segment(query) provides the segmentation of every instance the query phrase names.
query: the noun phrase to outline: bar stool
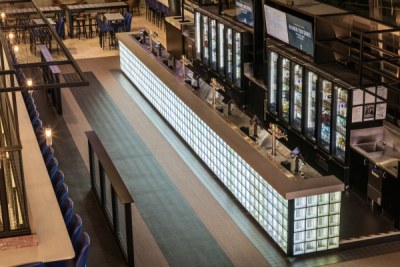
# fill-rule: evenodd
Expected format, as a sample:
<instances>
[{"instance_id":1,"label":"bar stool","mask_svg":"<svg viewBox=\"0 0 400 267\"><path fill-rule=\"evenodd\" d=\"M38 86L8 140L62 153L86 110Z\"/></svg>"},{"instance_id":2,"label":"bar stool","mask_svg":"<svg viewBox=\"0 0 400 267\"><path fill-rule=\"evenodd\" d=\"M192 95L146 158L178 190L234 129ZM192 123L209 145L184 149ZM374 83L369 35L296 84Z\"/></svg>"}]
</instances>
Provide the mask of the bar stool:
<instances>
[{"instance_id":1,"label":"bar stool","mask_svg":"<svg viewBox=\"0 0 400 267\"><path fill-rule=\"evenodd\" d=\"M76 28L77 26L77 36L79 40L81 35L82 33L86 39L87 38L86 27L86 22L85 24L86 18L81 16L80 16L75 19L75 20L77 23Z\"/></svg>"},{"instance_id":2,"label":"bar stool","mask_svg":"<svg viewBox=\"0 0 400 267\"><path fill-rule=\"evenodd\" d=\"M86 38L88 35L91 39L92 35L91 22L90 17L90 13L86 12L80 14L81 17L85 18L85 24L84 26L86 34Z\"/></svg>"}]
</instances>

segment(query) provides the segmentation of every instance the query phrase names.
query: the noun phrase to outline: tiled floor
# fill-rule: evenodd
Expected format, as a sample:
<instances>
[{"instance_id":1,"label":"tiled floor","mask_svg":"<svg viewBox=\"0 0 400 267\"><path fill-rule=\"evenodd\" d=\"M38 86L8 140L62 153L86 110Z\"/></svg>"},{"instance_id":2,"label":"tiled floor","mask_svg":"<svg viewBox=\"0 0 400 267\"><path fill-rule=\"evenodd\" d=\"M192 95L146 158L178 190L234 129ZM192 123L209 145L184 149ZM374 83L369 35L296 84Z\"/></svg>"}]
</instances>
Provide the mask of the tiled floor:
<instances>
[{"instance_id":1,"label":"tiled floor","mask_svg":"<svg viewBox=\"0 0 400 267\"><path fill-rule=\"evenodd\" d=\"M248 266L251 262L255 267L253 260L243 261L248 255L234 255L235 249L231 243L228 232L220 227L226 224L241 230L245 235L265 258L271 266L318 266L334 263L338 266L397 266L400 248L399 242L363 248L332 252L321 255L292 258L285 257L260 230L230 196L187 148L175 134L124 77L119 72L117 58L109 58L109 60L85 60L79 62L84 71L93 71L110 97L143 141L152 152L155 158L175 184L180 192L232 262L237 266ZM54 143L56 154L62 168L66 174L66 181L69 185L71 197L75 203L77 212L83 216L84 230L90 232L92 239L92 248L89 255L88 266L124 266L122 256L103 216L89 188L88 180L86 142L83 132L92 128L89 116L79 106L79 100L67 89L63 89L65 116L57 116L49 107L48 99L42 95L36 96L36 102L41 102L40 111L42 120L55 128L57 136ZM104 50L99 47L97 38L83 40L65 40L66 44L75 58L93 58L119 55L117 50ZM165 264L156 241L151 240L152 232L143 224L143 245L150 250L139 253L139 266L155 266ZM136 17L132 24L133 28L144 26L148 28L152 26L142 17ZM210 212L206 210L209 205L225 210L226 214L220 211L213 216L221 216L209 221ZM197 203L193 198L201 194L208 194L213 197L203 199L205 203ZM189 180L185 175L175 177L174 172L190 172L196 179ZM175 154L180 160L171 165L168 153ZM143 254L152 252L160 260L149 259ZM142 223L147 220L138 218ZM247 249L252 252L251 244ZM390 252L394 253L378 256Z\"/></svg>"}]
</instances>

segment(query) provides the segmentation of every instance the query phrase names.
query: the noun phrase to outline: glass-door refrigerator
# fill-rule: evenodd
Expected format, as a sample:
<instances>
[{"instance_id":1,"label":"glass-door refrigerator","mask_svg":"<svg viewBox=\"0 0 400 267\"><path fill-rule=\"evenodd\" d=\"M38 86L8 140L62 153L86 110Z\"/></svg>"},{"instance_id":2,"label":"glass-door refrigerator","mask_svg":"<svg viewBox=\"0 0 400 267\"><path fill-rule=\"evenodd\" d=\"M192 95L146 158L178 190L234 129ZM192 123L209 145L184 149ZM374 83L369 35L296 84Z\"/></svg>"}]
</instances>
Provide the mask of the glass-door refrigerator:
<instances>
[{"instance_id":1,"label":"glass-door refrigerator","mask_svg":"<svg viewBox=\"0 0 400 267\"><path fill-rule=\"evenodd\" d=\"M281 74L280 85L278 89L279 99L279 116L283 121L287 123L289 122L290 106L290 82L291 72L290 74L291 69L290 66L291 64L289 59L282 57L281 60Z\"/></svg>"},{"instance_id":2,"label":"glass-door refrigerator","mask_svg":"<svg viewBox=\"0 0 400 267\"><path fill-rule=\"evenodd\" d=\"M332 127L332 103L333 105L332 96L332 82L326 79L320 79L320 86L319 88L320 92L320 96L319 101L320 101L319 108L320 106L319 115L320 113L319 120L319 125L318 144L321 148L327 152L330 152L331 139Z\"/></svg>"},{"instance_id":3,"label":"glass-door refrigerator","mask_svg":"<svg viewBox=\"0 0 400 267\"><path fill-rule=\"evenodd\" d=\"M234 64L234 85L240 88L241 86L241 80L242 70L241 63L242 65L241 55L242 51L240 50L242 49L241 46L242 45L241 40L241 33L239 32L235 32L234 37L235 35L234 42L234 53L235 57Z\"/></svg>"},{"instance_id":4,"label":"glass-door refrigerator","mask_svg":"<svg viewBox=\"0 0 400 267\"><path fill-rule=\"evenodd\" d=\"M310 140L315 142L316 138L316 106L317 102L316 98L317 94L317 89L318 75L311 71L307 70L306 78L305 99L305 136Z\"/></svg>"},{"instance_id":5,"label":"glass-door refrigerator","mask_svg":"<svg viewBox=\"0 0 400 267\"><path fill-rule=\"evenodd\" d=\"M210 67L215 71L217 71L217 23L215 19L210 19L210 62Z\"/></svg>"},{"instance_id":6,"label":"glass-door refrigerator","mask_svg":"<svg viewBox=\"0 0 400 267\"><path fill-rule=\"evenodd\" d=\"M233 48L234 50L233 43L233 31L231 28L227 28L225 38L226 36L226 52L225 67L225 76L227 80L232 82L233 74L232 72L233 68Z\"/></svg>"},{"instance_id":7,"label":"glass-door refrigerator","mask_svg":"<svg viewBox=\"0 0 400 267\"><path fill-rule=\"evenodd\" d=\"M347 119L348 91L340 86L335 84L334 89L334 93L335 111L334 122L333 127L334 125L335 132L333 136L334 139L333 144L333 155L341 161L345 161L346 157L346 153Z\"/></svg>"},{"instance_id":8,"label":"glass-door refrigerator","mask_svg":"<svg viewBox=\"0 0 400 267\"><path fill-rule=\"evenodd\" d=\"M203 15L202 16L202 39L202 59L204 65L209 66L209 23L209 19L207 16Z\"/></svg>"},{"instance_id":9,"label":"glass-door refrigerator","mask_svg":"<svg viewBox=\"0 0 400 267\"><path fill-rule=\"evenodd\" d=\"M224 77L225 75L225 60L224 60L226 56L225 55L225 25L221 23L218 23L218 73Z\"/></svg>"},{"instance_id":10,"label":"glass-door refrigerator","mask_svg":"<svg viewBox=\"0 0 400 267\"><path fill-rule=\"evenodd\" d=\"M300 131L302 130L302 125L303 103L303 68L300 64L293 63L292 71L293 75L293 82L292 80L293 88L293 100L291 101L292 105L292 109L291 124L292 127L297 130Z\"/></svg>"},{"instance_id":11,"label":"glass-door refrigerator","mask_svg":"<svg viewBox=\"0 0 400 267\"><path fill-rule=\"evenodd\" d=\"M277 107L278 75L278 58L279 58L277 53L273 51L269 51L268 58L268 89L269 87L268 94L268 111L272 114L277 115Z\"/></svg>"},{"instance_id":12,"label":"glass-door refrigerator","mask_svg":"<svg viewBox=\"0 0 400 267\"><path fill-rule=\"evenodd\" d=\"M197 12L195 12L195 35L196 53L196 59L200 61L201 61L202 44L201 39L202 41L201 34L201 28L202 30L201 23L201 17L202 17L201 13Z\"/></svg>"}]
</instances>

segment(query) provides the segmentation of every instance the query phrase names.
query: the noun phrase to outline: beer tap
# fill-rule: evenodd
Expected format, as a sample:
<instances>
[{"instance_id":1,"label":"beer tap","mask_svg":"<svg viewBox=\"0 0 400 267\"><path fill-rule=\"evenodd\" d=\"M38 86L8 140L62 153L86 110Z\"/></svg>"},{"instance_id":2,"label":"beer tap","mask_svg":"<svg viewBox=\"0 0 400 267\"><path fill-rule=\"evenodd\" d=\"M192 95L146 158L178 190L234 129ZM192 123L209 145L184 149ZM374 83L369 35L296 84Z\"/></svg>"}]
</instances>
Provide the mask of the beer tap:
<instances>
[{"instance_id":1,"label":"beer tap","mask_svg":"<svg viewBox=\"0 0 400 267\"><path fill-rule=\"evenodd\" d=\"M191 66L193 65L191 60L187 59L185 55L183 55L181 56L182 70L182 77L185 82L186 80L186 66Z\"/></svg>"},{"instance_id":2,"label":"beer tap","mask_svg":"<svg viewBox=\"0 0 400 267\"><path fill-rule=\"evenodd\" d=\"M215 78L211 78L211 82L210 84L212 91L213 89L212 94L213 92L212 104L215 108L216 105L216 91L219 90L224 90L224 88L221 84L217 82Z\"/></svg>"},{"instance_id":3,"label":"beer tap","mask_svg":"<svg viewBox=\"0 0 400 267\"><path fill-rule=\"evenodd\" d=\"M272 153L271 153L274 157L276 154L276 139L280 139L285 138L283 139L288 140L286 132L280 129L277 124L270 123L269 126L269 130L271 131L272 137Z\"/></svg>"},{"instance_id":4,"label":"beer tap","mask_svg":"<svg viewBox=\"0 0 400 267\"><path fill-rule=\"evenodd\" d=\"M153 30L150 30L149 39L150 48L150 52L153 52L153 43L152 45L153 41L153 37L154 38L158 37L158 34L157 33L152 31Z\"/></svg>"}]
</instances>

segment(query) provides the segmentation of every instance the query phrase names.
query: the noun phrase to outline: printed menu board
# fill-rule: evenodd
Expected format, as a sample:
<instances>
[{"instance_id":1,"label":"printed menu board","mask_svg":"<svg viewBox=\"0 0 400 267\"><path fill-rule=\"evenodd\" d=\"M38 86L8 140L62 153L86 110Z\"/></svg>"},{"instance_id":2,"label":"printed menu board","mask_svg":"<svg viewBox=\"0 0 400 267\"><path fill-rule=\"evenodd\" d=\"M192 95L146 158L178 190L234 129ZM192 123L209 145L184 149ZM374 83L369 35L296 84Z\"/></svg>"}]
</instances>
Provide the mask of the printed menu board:
<instances>
[{"instance_id":1,"label":"printed menu board","mask_svg":"<svg viewBox=\"0 0 400 267\"><path fill-rule=\"evenodd\" d=\"M381 120L386 118L386 114L387 104L385 103L378 103L376 106L376 110L375 119L377 120Z\"/></svg>"},{"instance_id":2,"label":"printed menu board","mask_svg":"<svg viewBox=\"0 0 400 267\"><path fill-rule=\"evenodd\" d=\"M253 26L254 22L253 15L253 9L252 0L236 0L236 18L237 20L246 24L250 26Z\"/></svg>"},{"instance_id":3,"label":"printed menu board","mask_svg":"<svg viewBox=\"0 0 400 267\"><path fill-rule=\"evenodd\" d=\"M364 104L363 103L363 97L364 93L363 90L359 89L354 89L353 92L353 106L360 105Z\"/></svg>"},{"instance_id":4,"label":"printed menu board","mask_svg":"<svg viewBox=\"0 0 400 267\"><path fill-rule=\"evenodd\" d=\"M364 109L363 120L366 121L374 120L375 116L375 104L366 104L368 105L364 105Z\"/></svg>"},{"instance_id":5,"label":"printed menu board","mask_svg":"<svg viewBox=\"0 0 400 267\"><path fill-rule=\"evenodd\" d=\"M361 106L356 106L358 107L353 107L352 110L352 123L361 122L362 122L362 117L363 107Z\"/></svg>"},{"instance_id":6,"label":"printed menu board","mask_svg":"<svg viewBox=\"0 0 400 267\"><path fill-rule=\"evenodd\" d=\"M266 29L268 34L286 43L290 43L289 42L287 27L286 14L283 12L269 6L265 5L264 5Z\"/></svg>"},{"instance_id":7,"label":"printed menu board","mask_svg":"<svg viewBox=\"0 0 400 267\"><path fill-rule=\"evenodd\" d=\"M266 27L267 33L272 36L302 51L313 56L314 52L313 28L311 22L286 13L274 8L264 4L264 11Z\"/></svg>"}]
</instances>

